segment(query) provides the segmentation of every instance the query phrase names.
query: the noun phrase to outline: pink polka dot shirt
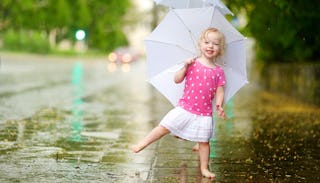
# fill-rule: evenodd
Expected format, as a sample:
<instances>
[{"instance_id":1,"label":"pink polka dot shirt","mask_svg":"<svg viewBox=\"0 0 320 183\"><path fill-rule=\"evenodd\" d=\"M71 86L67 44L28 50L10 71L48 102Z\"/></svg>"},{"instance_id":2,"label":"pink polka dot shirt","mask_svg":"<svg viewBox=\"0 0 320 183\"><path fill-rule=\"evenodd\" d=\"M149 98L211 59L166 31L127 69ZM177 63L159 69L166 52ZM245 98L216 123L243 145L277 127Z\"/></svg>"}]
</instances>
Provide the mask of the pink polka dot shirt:
<instances>
[{"instance_id":1,"label":"pink polka dot shirt","mask_svg":"<svg viewBox=\"0 0 320 183\"><path fill-rule=\"evenodd\" d=\"M185 78L185 85L183 95L179 101L178 105L184 109L194 114L205 116L212 116L212 99L213 101L218 86L222 86L225 85L225 77L224 72L222 68L218 66L214 68L206 66L202 64L197 60L188 67Z\"/></svg>"}]
</instances>

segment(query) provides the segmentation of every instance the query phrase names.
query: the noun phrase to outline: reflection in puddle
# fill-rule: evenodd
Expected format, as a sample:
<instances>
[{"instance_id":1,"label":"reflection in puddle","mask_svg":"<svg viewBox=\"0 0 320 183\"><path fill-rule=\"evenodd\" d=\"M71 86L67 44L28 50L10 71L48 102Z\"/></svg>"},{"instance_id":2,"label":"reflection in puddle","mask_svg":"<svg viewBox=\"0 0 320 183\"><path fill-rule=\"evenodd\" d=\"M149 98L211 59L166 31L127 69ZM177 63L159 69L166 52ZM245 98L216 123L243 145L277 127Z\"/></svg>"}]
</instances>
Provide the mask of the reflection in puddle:
<instances>
[{"instance_id":1,"label":"reflection in puddle","mask_svg":"<svg viewBox=\"0 0 320 183\"><path fill-rule=\"evenodd\" d=\"M112 73L117 71L118 69L119 66L121 72L126 73L131 71L131 65L130 63L126 63L118 64L113 62L109 62L107 66L107 68L108 72Z\"/></svg>"},{"instance_id":2,"label":"reflection in puddle","mask_svg":"<svg viewBox=\"0 0 320 183\"><path fill-rule=\"evenodd\" d=\"M125 63L121 65L121 68L122 72L128 72L132 69L131 68L130 64L126 63Z\"/></svg>"},{"instance_id":3,"label":"reflection in puddle","mask_svg":"<svg viewBox=\"0 0 320 183\"><path fill-rule=\"evenodd\" d=\"M78 62L74 65L72 75L73 95L72 114L71 118L72 130L72 134L71 139L74 141L81 141L81 132L83 128L82 122L83 114L82 106L83 100L82 102L83 90L83 85L82 81L83 75L83 70L82 63Z\"/></svg>"},{"instance_id":4,"label":"reflection in puddle","mask_svg":"<svg viewBox=\"0 0 320 183\"><path fill-rule=\"evenodd\" d=\"M232 118L233 120L234 114L233 115L234 107L233 109L234 101L231 99L225 106L225 112L227 116L227 119L224 121L220 120L216 114L214 114L214 119L216 127L215 128L215 137L210 140L210 158L216 158L218 157L217 153L217 149L219 148L217 145L217 138L219 139L221 138L216 136L218 136L223 136L223 138L232 137L233 123Z\"/></svg>"},{"instance_id":5,"label":"reflection in puddle","mask_svg":"<svg viewBox=\"0 0 320 183\"><path fill-rule=\"evenodd\" d=\"M117 69L117 64L115 63L109 62L107 66L107 70L112 73L113 71L114 73Z\"/></svg>"}]
</instances>

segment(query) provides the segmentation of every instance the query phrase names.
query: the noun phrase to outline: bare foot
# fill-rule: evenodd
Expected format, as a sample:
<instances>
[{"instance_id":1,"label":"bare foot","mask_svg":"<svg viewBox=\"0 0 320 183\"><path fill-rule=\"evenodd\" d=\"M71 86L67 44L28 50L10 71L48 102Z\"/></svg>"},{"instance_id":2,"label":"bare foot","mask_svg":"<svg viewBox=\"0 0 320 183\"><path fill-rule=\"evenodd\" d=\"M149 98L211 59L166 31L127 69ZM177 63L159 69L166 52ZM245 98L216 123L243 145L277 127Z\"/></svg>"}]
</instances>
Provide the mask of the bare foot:
<instances>
[{"instance_id":1,"label":"bare foot","mask_svg":"<svg viewBox=\"0 0 320 183\"><path fill-rule=\"evenodd\" d=\"M194 147L193 145L192 151L199 151L199 144L197 143Z\"/></svg>"},{"instance_id":2,"label":"bare foot","mask_svg":"<svg viewBox=\"0 0 320 183\"><path fill-rule=\"evenodd\" d=\"M141 151L143 148L142 148L137 145L133 145L129 148L131 149L133 153L137 153Z\"/></svg>"},{"instance_id":3,"label":"bare foot","mask_svg":"<svg viewBox=\"0 0 320 183\"><path fill-rule=\"evenodd\" d=\"M215 174L211 172L207 169L203 169L202 171L201 169L202 176L206 177L210 179L211 179L215 178Z\"/></svg>"}]
</instances>

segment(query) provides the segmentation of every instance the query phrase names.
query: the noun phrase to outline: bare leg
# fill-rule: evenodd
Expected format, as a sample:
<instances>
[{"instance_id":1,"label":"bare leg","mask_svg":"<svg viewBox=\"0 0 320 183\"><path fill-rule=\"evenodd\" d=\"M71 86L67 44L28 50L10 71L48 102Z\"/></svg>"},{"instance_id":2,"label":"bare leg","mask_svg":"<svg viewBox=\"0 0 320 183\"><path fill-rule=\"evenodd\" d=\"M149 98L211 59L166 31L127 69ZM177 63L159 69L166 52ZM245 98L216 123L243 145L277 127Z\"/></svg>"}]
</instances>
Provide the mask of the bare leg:
<instances>
[{"instance_id":1,"label":"bare leg","mask_svg":"<svg viewBox=\"0 0 320 183\"><path fill-rule=\"evenodd\" d=\"M210 178L210 179L215 177L215 174L209 171L209 159L210 149L209 142L199 142L199 152L200 164L200 168L201 172L204 177Z\"/></svg>"},{"instance_id":2,"label":"bare leg","mask_svg":"<svg viewBox=\"0 0 320 183\"><path fill-rule=\"evenodd\" d=\"M132 146L131 149L134 153L138 153L139 152L155 141L159 139L170 132L169 130L164 127L159 125L160 126L155 127L144 139L137 144Z\"/></svg>"}]
</instances>

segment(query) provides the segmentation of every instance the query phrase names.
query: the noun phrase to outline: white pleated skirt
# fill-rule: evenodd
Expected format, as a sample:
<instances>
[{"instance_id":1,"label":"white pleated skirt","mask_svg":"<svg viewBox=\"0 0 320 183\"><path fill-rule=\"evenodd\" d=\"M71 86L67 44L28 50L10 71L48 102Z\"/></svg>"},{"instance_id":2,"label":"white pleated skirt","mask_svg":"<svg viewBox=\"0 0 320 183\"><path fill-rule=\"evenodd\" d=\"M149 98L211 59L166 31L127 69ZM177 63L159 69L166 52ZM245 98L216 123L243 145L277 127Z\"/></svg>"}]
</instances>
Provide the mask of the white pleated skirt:
<instances>
[{"instance_id":1,"label":"white pleated skirt","mask_svg":"<svg viewBox=\"0 0 320 183\"><path fill-rule=\"evenodd\" d=\"M159 125L160 125L168 129L173 135L183 139L195 142L209 142L210 138L214 137L214 131L215 125L212 117L210 116L202 116L194 114L180 107L175 107L175 108L168 112L161 121Z\"/></svg>"}]
</instances>

